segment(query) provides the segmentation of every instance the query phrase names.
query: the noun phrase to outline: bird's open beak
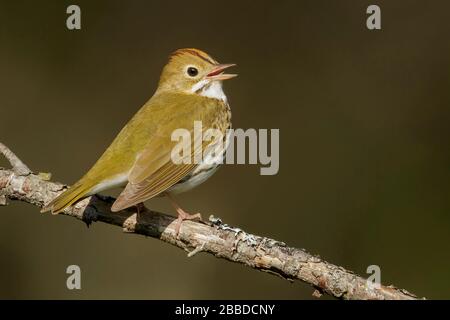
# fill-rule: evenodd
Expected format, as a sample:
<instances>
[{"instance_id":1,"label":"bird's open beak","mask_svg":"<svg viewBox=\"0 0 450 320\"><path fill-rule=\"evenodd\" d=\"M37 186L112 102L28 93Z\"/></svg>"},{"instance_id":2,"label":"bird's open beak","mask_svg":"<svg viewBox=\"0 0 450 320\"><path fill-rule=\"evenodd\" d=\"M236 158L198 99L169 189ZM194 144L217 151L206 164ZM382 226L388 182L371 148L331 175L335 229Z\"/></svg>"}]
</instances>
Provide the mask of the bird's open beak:
<instances>
[{"instance_id":1,"label":"bird's open beak","mask_svg":"<svg viewBox=\"0 0 450 320\"><path fill-rule=\"evenodd\" d=\"M206 79L211 80L225 80L233 78L237 76L237 74L224 74L223 71L228 68L231 67L235 66L237 64L219 64L215 66L213 70L206 75Z\"/></svg>"}]
</instances>

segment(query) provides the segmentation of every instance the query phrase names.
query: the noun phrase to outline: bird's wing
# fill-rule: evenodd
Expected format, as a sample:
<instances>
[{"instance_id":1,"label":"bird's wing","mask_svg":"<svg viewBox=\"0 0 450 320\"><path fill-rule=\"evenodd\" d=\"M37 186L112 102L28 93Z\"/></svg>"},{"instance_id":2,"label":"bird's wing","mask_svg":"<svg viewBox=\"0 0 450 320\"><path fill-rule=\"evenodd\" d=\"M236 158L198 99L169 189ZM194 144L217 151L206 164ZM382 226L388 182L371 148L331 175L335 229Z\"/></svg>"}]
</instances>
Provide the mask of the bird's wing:
<instances>
[{"instance_id":1,"label":"bird's wing","mask_svg":"<svg viewBox=\"0 0 450 320\"><path fill-rule=\"evenodd\" d=\"M157 117L162 120L158 127L145 148L138 157L129 175L129 182L112 206L111 211L117 211L135 205L151 198L163 192L175 184L188 174L198 165L192 160L202 156L202 151L207 147L207 143L201 141L202 135L194 134L194 121L202 121L202 126L203 132L209 128L214 117L215 107L203 106L200 104L208 102L201 99L190 99L191 96L184 97L180 96L176 99L165 101L167 105L162 109L166 116ZM171 139L173 131L181 128L186 129L190 134L191 139L190 146L190 153L184 154L189 163L182 162L177 164L172 161L172 151L179 142ZM159 112L157 107L154 111Z\"/></svg>"}]
</instances>

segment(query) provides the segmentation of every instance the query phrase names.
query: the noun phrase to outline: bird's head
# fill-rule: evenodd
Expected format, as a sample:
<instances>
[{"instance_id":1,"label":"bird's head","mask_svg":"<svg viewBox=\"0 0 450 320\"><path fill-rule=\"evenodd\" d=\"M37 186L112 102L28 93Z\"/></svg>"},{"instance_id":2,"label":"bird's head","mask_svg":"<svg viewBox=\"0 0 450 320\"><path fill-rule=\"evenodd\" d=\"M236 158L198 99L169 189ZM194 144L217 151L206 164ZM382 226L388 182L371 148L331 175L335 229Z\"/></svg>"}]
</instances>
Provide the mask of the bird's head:
<instances>
[{"instance_id":1,"label":"bird's head","mask_svg":"<svg viewBox=\"0 0 450 320\"><path fill-rule=\"evenodd\" d=\"M235 64L220 64L206 53L197 49L179 49L170 56L169 61L164 68L161 75L159 84L158 91L163 91L168 90L194 94L198 94L213 98L224 99L224 95L222 89L222 81L233 78L237 74L225 74L224 70Z\"/></svg>"}]
</instances>

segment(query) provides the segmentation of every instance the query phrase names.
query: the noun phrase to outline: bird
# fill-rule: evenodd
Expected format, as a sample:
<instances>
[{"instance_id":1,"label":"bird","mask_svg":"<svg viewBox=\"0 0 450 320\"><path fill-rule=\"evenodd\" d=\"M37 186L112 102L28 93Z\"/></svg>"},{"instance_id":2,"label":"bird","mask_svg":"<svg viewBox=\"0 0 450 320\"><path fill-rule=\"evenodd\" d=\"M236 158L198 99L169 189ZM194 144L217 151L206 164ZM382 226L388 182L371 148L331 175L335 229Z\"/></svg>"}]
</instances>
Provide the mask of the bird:
<instances>
[{"instance_id":1,"label":"bird","mask_svg":"<svg viewBox=\"0 0 450 320\"><path fill-rule=\"evenodd\" d=\"M125 125L106 150L85 175L66 190L43 207L42 212L60 213L83 198L114 188L124 188L111 207L111 212L117 212L136 205L138 210L146 210L143 202L158 196L167 196L178 214L175 228L177 235L184 220L202 219L200 213L190 214L181 208L173 196L192 189L205 181L215 173L225 156L226 148L231 136L227 133L231 126L231 109L223 89L223 81L236 77L238 74L228 74L223 71L236 64L221 64L203 51L195 48L176 49L170 56L167 63L162 70L157 88L154 94ZM193 157L200 155L200 161L187 161L175 164L171 155L177 141L172 141L172 133L179 128L183 128L193 133L195 121L201 121L203 131L209 128L217 130L223 135L200 143L194 143L189 155Z\"/></svg>"}]
</instances>

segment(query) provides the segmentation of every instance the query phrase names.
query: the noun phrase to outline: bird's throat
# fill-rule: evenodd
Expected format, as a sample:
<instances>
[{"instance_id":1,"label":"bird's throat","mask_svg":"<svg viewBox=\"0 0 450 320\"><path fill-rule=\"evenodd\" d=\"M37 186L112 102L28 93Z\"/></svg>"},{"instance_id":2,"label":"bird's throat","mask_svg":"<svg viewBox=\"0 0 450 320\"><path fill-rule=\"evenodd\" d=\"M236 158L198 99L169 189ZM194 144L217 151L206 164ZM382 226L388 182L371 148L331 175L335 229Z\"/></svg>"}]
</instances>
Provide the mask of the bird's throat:
<instances>
[{"instance_id":1,"label":"bird's throat","mask_svg":"<svg viewBox=\"0 0 450 320\"><path fill-rule=\"evenodd\" d=\"M214 81L210 82L207 80L201 80L201 81L195 84L192 88L192 92L200 95L206 97L215 99L220 100L224 102L227 102L227 98L223 90L221 81Z\"/></svg>"}]
</instances>

